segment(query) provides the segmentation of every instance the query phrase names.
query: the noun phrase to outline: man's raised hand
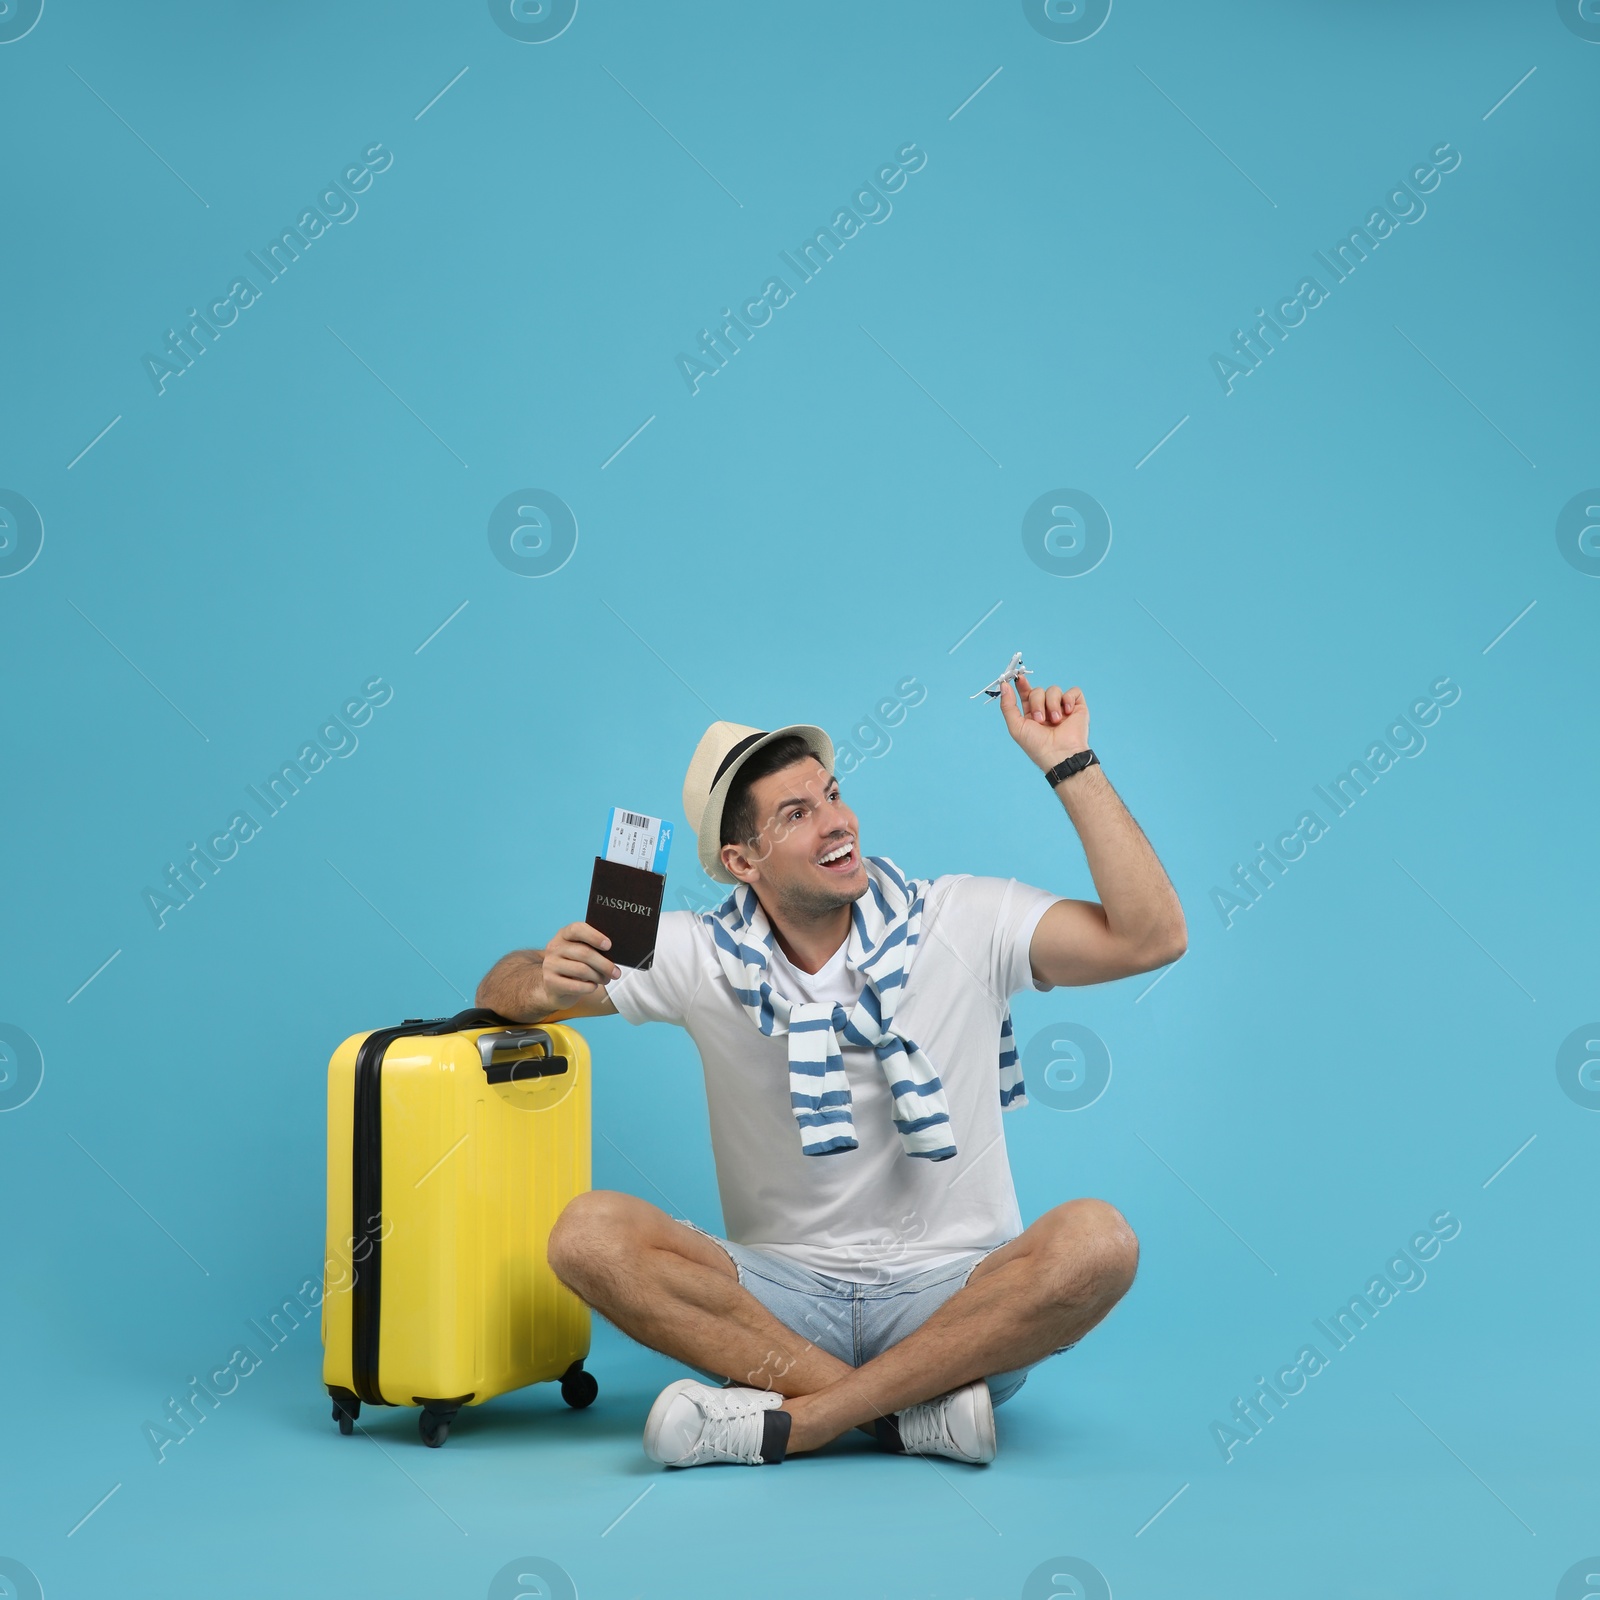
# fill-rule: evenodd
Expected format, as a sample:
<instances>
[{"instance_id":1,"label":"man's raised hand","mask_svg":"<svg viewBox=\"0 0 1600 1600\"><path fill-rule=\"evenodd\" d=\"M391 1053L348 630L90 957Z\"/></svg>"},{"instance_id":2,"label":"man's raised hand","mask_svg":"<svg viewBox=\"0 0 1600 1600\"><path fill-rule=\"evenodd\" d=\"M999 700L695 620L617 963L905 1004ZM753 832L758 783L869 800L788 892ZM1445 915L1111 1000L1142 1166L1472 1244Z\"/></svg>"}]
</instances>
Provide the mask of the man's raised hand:
<instances>
[{"instance_id":1,"label":"man's raised hand","mask_svg":"<svg viewBox=\"0 0 1600 1600\"><path fill-rule=\"evenodd\" d=\"M1046 688L1033 688L1021 672L1012 683L1012 694L1001 692L1001 705L1010 734L1040 769L1046 771L1072 755L1088 748L1089 712L1081 690L1077 686L1064 691L1054 684Z\"/></svg>"},{"instance_id":2,"label":"man's raised hand","mask_svg":"<svg viewBox=\"0 0 1600 1600\"><path fill-rule=\"evenodd\" d=\"M610 948L610 940L598 930L583 921L564 926L550 941L543 952L542 975L544 994L552 1010L564 1010L603 998L603 984L621 976L621 971L604 952Z\"/></svg>"}]
</instances>

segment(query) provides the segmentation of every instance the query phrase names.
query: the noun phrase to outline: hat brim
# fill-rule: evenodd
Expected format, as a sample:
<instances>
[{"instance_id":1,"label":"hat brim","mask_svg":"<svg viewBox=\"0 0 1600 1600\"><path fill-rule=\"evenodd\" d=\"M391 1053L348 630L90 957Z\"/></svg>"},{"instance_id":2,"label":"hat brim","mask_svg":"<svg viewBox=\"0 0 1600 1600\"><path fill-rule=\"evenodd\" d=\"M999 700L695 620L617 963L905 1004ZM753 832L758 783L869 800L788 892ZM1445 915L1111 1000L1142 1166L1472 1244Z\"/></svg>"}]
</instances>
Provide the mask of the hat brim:
<instances>
[{"instance_id":1,"label":"hat brim","mask_svg":"<svg viewBox=\"0 0 1600 1600\"><path fill-rule=\"evenodd\" d=\"M721 824L725 805L734 780L746 762L774 741L789 735L798 735L805 740L810 751L831 776L834 765L834 748L827 732L816 725L795 724L770 731L754 742L720 775L710 791L696 831L699 861L706 874L716 882L731 884L739 882L724 866L721 860Z\"/></svg>"}]
</instances>

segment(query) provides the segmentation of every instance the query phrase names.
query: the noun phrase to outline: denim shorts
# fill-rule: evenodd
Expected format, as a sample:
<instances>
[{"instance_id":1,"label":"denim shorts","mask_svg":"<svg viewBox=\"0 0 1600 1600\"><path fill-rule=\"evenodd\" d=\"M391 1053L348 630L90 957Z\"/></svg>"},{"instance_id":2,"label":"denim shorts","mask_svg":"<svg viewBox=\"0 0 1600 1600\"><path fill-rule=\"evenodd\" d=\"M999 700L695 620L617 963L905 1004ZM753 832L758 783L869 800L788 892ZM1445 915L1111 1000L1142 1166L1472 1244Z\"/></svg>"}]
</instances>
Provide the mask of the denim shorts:
<instances>
[{"instance_id":1,"label":"denim shorts","mask_svg":"<svg viewBox=\"0 0 1600 1600\"><path fill-rule=\"evenodd\" d=\"M860 1366L906 1338L962 1287L988 1250L967 1251L956 1259L917 1273L877 1283L852 1282L823 1275L793 1260L720 1238L695 1228L722 1247L736 1267L740 1284L784 1325L850 1366ZM995 1406L1005 1402L1024 1385L1029 1367L988 1376L987 1381Z\"/></svg>"}]
</instances>

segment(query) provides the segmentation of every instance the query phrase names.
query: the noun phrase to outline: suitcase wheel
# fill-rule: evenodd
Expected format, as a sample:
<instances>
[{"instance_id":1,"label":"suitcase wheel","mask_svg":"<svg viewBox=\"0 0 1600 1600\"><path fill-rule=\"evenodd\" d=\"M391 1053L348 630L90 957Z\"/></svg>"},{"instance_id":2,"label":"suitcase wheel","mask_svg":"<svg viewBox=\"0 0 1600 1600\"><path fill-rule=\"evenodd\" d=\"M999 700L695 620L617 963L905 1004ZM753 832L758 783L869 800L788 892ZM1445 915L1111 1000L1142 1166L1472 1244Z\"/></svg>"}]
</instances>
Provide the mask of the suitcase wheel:
<instances>
[{"instance_id":1,"label":"suitcase wheel","mask_svg":"<svg viewBox=\"0 0 1600 1600\"><path fill-rule=\"evenodd\" d=\"M574 1363L563 1375L560 1381L561 1394L564 1401L574 1409L587 1408L598 1396L598 1384L593 1375L584 1370L582 1360Z\"/></svg>"},{"instance_id":2,"label":"suitcase wheel","mask_svg":"<svg viewBox=\"0 0 1600 1600\"><path fill-rule=\"evenodd\" d=\"M360 1415L361 1401L348 1391L341 1390L336 1393L330 1391L332 1402L332 1417L338 1424L341 1435L348 1436L354 1433L355 1419Z\"/></svg>"},{"instance_id":3,"label":"suitcase wheel","mask_svg":"<svg viewBox=\"0 0 1600 1600\"><path fill-rule=\"evenodd\" d=\"M442 1446L449 1436L451 1425L459 1407L453 1406L436 1410L425 1406L419 1414L419 1431L423 1441L427 1446L435 1448Z\"/></svg>"}]
</instances>

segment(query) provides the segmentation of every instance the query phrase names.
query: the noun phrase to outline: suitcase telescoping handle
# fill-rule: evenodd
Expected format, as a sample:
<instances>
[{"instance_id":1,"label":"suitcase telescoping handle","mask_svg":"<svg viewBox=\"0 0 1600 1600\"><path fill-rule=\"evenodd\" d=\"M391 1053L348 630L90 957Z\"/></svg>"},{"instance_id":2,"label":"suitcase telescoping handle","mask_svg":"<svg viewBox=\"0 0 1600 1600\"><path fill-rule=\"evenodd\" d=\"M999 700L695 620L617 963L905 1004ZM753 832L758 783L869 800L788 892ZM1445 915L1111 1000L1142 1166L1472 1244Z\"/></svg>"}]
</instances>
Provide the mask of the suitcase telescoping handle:
<instances>
[{"instance_id":1,"label":"suitcase telescoping handle","mask_svg":"<svg viewBox=\"0 0 1600 1600\"><path fill-rule=\"evenodd\" d=\"M498 1033L485 1033L479 1037L478 1046L487 1081L491 1084L517 1082L566 1074L570 1065L567 1057L556 1054L549 1034L541 1028L518 1028ZM543 1055L517 1060L495 1060L496 1056L523 1049L532 1045L543 1045Z\"/></svg>"}]
</instances>

